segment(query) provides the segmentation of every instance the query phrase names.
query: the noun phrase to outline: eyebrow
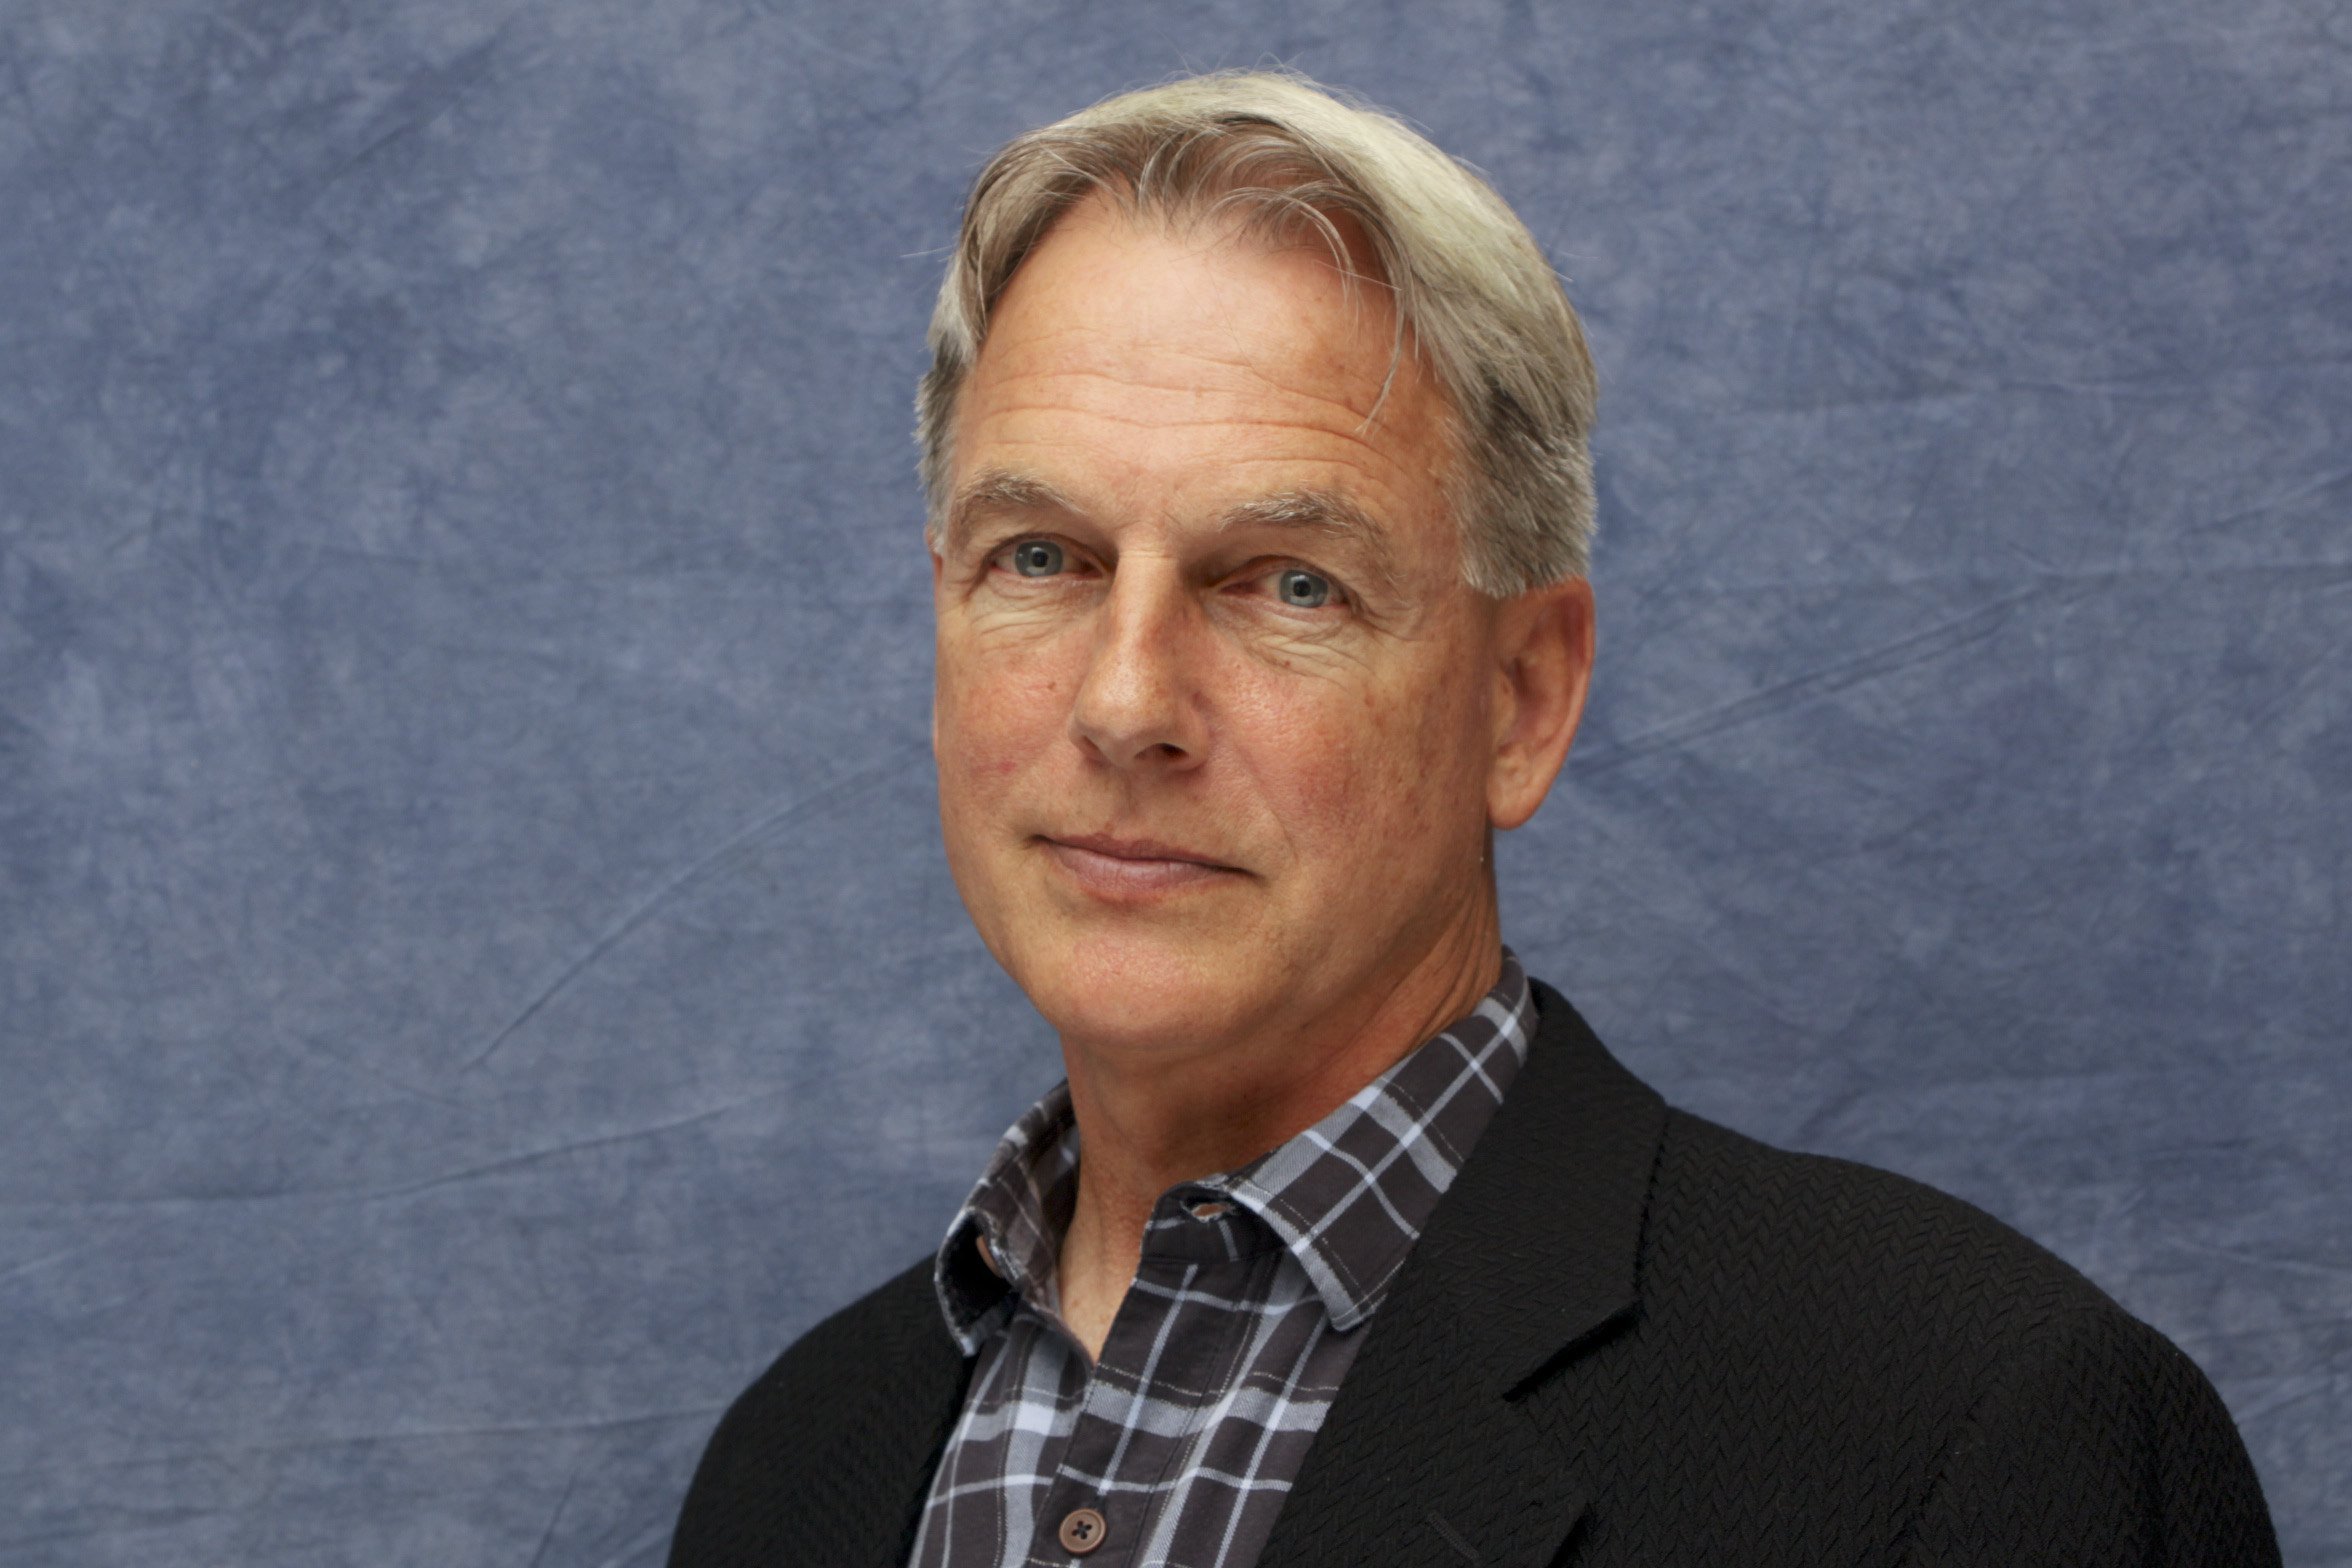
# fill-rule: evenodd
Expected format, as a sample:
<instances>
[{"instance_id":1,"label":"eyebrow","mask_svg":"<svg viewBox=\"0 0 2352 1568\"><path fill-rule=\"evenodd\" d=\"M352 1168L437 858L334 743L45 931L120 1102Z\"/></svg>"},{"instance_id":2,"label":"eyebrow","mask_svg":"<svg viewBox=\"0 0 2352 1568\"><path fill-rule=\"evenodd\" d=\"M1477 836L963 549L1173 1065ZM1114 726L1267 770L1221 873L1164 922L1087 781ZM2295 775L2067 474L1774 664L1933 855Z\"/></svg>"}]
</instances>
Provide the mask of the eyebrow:
<instances>
[{"instance_id":1,"label":"eyebrow","mask_svg":"<svg viewBox=\"0 0 2352 1568\"><path fill-rule=\"evenodd\" d=\"M989 469L979 474L957 494L950 506L943 537L947 555L957 555L980 518L988 514L1055 512L1081 517L1085 510L1059 489L1034 477L1011 470Z\"/></svg>"},{"instance_id":2,"label":"eyebrow","mask_svg":"<svg viewBox=\"0 0 2352 1568\"><path fill-rule=\"evenodd\" d=\"M1333 543L1355 547L1361 554L1364 566L1382 588L1393 588L1398 577L1391 533L1381 521L1344 494L1327 489L1311 488L1284 491L1243 502L1228 509L1219 520L1221 532L1253 528L1309 534Z\"/></svg>"},{"instance_id":3,"label":"eyebrow","mask_svg":"<svg viewBox=\"0 0 2352 1568\"><path fill-rule=\"evenodd\" d=\"M1309 535L1358 550L1365 570L1379 588L1393 589L1397 581L1396 556L1389 529L1380 520L1342 492L1323 488L1294 488L1242 501L1221 512L1215 526L1220 534L1253 529ZM959 491L950 506L945 531L946 553L956 554L983 517L993 514L1055 513L1083 518L1086 509L1060 489L1031 475L1004 469L987 469Z\"/></svg>"}]
</instances>

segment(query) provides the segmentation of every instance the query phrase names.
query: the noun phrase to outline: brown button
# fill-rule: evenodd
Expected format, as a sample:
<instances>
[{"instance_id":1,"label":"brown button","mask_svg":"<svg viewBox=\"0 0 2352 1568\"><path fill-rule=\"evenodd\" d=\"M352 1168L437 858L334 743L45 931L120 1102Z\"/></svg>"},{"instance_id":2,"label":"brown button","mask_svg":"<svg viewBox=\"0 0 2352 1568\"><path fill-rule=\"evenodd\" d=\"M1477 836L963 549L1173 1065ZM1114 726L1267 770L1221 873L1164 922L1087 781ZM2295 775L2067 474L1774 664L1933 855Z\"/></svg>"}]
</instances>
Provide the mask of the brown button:
<instances>
[{"instance_id":1,"label":"brown button","mask_svg":"<svg viewBox=\"0 0 2352 1568\"><path fill-rule=\"evenodd\" d=\"M976 1249L980 1258L989 1271L1000 1278L1004 1278L1004 1273L985 1234L976 1233L975 1238Z\"/></svg>"},{"instance_id":2,"label":"brown button","mask_svg":"<svg viewBox=\"0 0 2352 1568\"><path fill-rule=\"evenodd\" d=\"M1090 1507L1082 1507L1073 1510L1062 1519L1058 1533L1059 1542L1064 1549L1077 1556L1087 1555L1102 1545L1107 1536L1107 1522L1100 1512Z\"/></svg>"}]
</instances>

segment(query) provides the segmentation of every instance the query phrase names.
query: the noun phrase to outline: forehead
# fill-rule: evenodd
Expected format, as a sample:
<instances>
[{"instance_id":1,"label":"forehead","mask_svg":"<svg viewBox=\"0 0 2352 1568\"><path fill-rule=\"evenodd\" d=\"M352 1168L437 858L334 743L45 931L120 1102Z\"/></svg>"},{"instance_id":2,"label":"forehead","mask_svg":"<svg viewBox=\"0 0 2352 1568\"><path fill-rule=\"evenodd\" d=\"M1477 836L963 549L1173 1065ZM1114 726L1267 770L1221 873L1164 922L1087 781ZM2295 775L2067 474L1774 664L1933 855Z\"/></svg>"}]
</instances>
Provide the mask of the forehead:
<instances>
[{"instance_id":1,"label":"forehead","mask_svg":"<svg viewBox=\"0 0 2352 1568\"><path fill-rule=\"evenodd\" d=\"M1444 398L1399 325L1384 286L1343 272L1321 243L1271 244L1226 224L1135 218L1098 200L1073 209L1024 263L998 301L980 356L959 398L953 447L955 488L993 470L1038 475L1092 510L1221 513L1250 498L1310 490L1342 497L1395 528L1452 538L1440 495L1453 444Z\"/></svg>"}]
</instances>

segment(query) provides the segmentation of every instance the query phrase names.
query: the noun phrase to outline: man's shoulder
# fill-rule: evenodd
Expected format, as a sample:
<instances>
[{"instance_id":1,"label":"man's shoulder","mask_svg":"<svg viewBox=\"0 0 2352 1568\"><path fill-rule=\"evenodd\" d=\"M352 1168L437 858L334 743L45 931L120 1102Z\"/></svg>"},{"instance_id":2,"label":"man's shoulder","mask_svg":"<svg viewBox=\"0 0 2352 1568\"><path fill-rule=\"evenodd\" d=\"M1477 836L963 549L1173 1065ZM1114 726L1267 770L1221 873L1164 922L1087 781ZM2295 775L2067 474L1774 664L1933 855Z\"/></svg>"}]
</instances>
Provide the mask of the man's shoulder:
<instances>
[{"instance_id":1,"label":"man's shoulder","mask_svg":"<svg viewBox=\"0 0 2352 1568\"><path fill-rule=\"evenodd\" d=\"M1668 1110L1645 1225L1645 1271L1659 1288L1781 1301L1844 1299L1894 1325L1927 1319L1943 1331L1966 1319L1988 1334L2074 1313L2120 1314L2123 1309L2080 1272L2014 1227L1966 1200L1906 1176L1850 1160L1774 1147L1688 1112Z\"/></svg>"},{"instance_id":2,"label":"man's shoulder","mask_svg":"<svg viewBox=\"0 0 2352 1568\"><path fill-rule=\"evenodd\" d=\"M748 1419L767 1409L790 1409L803 1421L811 1410L840 1407L847 1392L868 1387L877 1369L905 1367L912 1363L949 1365L957 1358L940 1313L932 1282L933 1260L927 1256L824 1318L794 1339L737 1399L726 1420Z\"/></svg>"},{"instance_id":3,"label":"man's shoulder","mask_svg":"<svg viewBox=\"0 0 2352 1568\"><path fill-rule=\"evenodd\" d=\"M857 1560L902 1539L914 1516L901 1506L919 1487L960 1403L966 1363L947 1331L931 1287L931 1261L927 1258L827 1317L796 1339L730 1406L705 1450L681 1514L671 1564L726 1565L797 1560Z\"/></svg>"},{"instance_id":4,"label":"man's shoulder","mask_svg":"<svg viewBox=\"0 0 2352 1568\"><path fill-rule=\"evenodd\" d=\"M2015 1534L2022 1560L2185 1561L2152 1543L2226 1543L2223 1560L2274 1564L2277 1553L2247 1456L2217 1392L2188 1356L2053 1253L1973 1204L1898 1174L1836 1158L1778 1150L1687 1113L1668 1112L1643 1227L1641 1305L1615 1373L1631 1387L1676 1390L1677 1421L1660 1427L1635 1413L1613 1423L1631 1448L1657 1447L1644 1474L1675 1473L1676 1456L1695 1450L1808 1493L1876 1500L1844 1522L1858 1553L1872 1519L1903 1521L1899 1533L1926 1556ZM1703 1507L1648 1528L1713 1529ZM2109 1506L2146 1488L2147 1507Z\"/></svg>"},{"instance_id":5,"label":"man's shoulder","mask_svg":"<svg viewBox=\"0 0 2352 1568\"><path fill-rule=\"evenodd\" d=\"M1985 1341L2076 1312L2123 1320L2122 1310L2083 1275L2010 1225L1960 1198L1901 1175L1839 1158L1780 1149L1669 1104L1605 1048L1564 996L1538 984L1544 1030L1527 1070L1528 1103L1500 1118L1494 1210L1521 1203L1510 1225L1557 1237L1577 1233L1579 1216L1601 1211L1617 1218L1582 1230L1583 1243L1630 1251L1631 1287L1648 1317L1698 1324L1717 1314L1792 1334L1838 1330L1876 1341Z\"/></svg>"},{"instance_id":6,"label":"man's shoulder","mask_svg":"<svg viewBox=\"0 0 2352 1568\"><path fill-rule=\"evenodd\" d=\"M1641 1247L1644 1309L1668 1343L1702 1343L1782 1366L1822 1365L1830 1382L1881 1390L1902 1389L1916 1412L1936 1408L1948 1420L2016 1369L2060 1352L2079 1365L2106 1364L2142 1388L2205 1380L2185 1355L2073 1266L2008 1223L1959 1197L1903 1175L1845 1159L1776 1148L1691 1114L1668 1111Z\"/></svg>"},{"instance_id":7,"label":"man's shoulder","mask_svg":"<svg viewBox=\"0 0 2352 1568\"><path fill-rule=\"evenodd\" d=\"M927 1255L814 1324L782 1354L772 1371L803 1377L823 1377L827 1364L841 1360L901 1354L914 1342L947 1336L933 1280L935 1258Z\"/></svg>"}]
</instances>

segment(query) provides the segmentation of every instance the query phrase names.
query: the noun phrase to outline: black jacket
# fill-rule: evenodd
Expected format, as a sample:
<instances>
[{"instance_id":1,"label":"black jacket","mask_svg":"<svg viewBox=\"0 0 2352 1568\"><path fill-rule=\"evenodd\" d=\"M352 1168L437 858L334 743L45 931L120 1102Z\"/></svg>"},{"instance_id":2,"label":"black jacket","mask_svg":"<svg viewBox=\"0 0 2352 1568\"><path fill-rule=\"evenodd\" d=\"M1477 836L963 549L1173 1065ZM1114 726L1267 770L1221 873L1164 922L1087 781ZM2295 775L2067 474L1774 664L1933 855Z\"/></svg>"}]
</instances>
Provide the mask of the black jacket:
<instances>
[{"instance_id":1,"label":"black jacket","mask_svg":"<svg viewBox=\"0 0 2352 1568\"><path fill-rule=\"evenodd\" d=\"M1310 1453L1258 1567L1408 1565L2263 1565L2280 1559L2256 1479L2227 1411L2195 1365L2061 1262L1981 1211L1904 1179L1850 1163L1777 1151L1673 1109L1614 1060L1557 992L1537 986L1542 1022L1527 1063L1384 1303ZM673 1568L893 1568L903 1560L969 1371L942 1324L925 1261L814 1328L742 1395L720 1424L689 1491L670 1559Z\"/></svg>"}]
</instances>

